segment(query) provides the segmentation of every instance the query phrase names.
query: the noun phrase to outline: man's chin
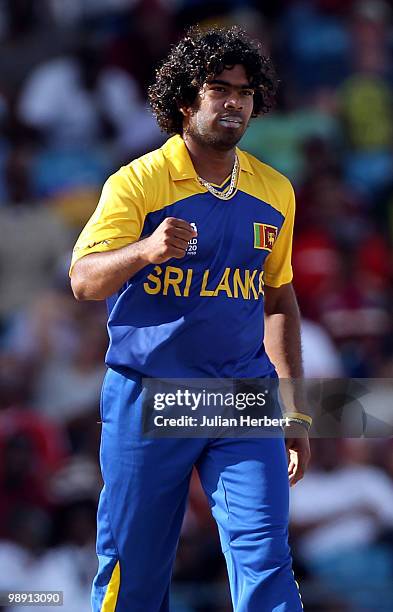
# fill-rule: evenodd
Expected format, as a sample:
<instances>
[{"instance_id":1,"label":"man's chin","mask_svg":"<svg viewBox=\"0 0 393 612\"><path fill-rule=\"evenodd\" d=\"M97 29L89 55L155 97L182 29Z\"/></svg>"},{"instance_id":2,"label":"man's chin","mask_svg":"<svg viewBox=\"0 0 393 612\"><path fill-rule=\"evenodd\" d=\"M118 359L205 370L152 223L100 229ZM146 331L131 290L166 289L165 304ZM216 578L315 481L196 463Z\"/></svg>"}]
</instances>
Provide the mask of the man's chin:
<instances>
[{"instance_id":1,"label":"man's chin","mask_svg":"<svg viewBox=\"0 0 393 612\"><path fill-rule=\"evenodd\" d=\"M212 143L217 149L222 150L226 150L231 149L236 146L243 136L244 132L239 130L233 130L233 133L222 133L216 134L214 139L212 139Z\"/></svg>"},{"instance_id":2,"label":"man's chin","mask_svg":"<svg viewBox=\"0 0 393 612\"><path fill-rule=\"evenodd\" d=\"M215 129L208 132L204 131L203 133L189 130L188 134L196 141L201 145L209 147L222 151L232 150L238 143L242 137L245 130L223 128L225 129Z\"/></svg>"}]
</instances>

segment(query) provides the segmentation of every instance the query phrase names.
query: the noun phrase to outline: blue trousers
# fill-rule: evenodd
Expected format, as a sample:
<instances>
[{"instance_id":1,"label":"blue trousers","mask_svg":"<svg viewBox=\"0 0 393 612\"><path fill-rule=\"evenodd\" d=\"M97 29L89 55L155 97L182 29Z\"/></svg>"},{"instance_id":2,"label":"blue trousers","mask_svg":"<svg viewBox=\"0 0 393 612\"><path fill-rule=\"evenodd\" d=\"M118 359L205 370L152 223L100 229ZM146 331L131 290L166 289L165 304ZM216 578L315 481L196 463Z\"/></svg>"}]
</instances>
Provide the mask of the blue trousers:
<instances>
[{"instance_id":1,"label":"blue trousers","mask_svg":"<svg viewBox=\"0 0 393 612\"><path fill-rule=\"evenodd\" d=\"M186 504L191 473L195 465L218 526L222 550L226 560L234 612L298 612L303 609L293 573L287 535L289 489L284 438L192 439L146 439L141 434L142 401L140 376L127 377L108 369L102 390L101 413L103 423L100 455L104 486L99 500L97 546L99 566L92 588L92 608L94 612L169 612L170 579Z\"/></svg>"}]
</instances>

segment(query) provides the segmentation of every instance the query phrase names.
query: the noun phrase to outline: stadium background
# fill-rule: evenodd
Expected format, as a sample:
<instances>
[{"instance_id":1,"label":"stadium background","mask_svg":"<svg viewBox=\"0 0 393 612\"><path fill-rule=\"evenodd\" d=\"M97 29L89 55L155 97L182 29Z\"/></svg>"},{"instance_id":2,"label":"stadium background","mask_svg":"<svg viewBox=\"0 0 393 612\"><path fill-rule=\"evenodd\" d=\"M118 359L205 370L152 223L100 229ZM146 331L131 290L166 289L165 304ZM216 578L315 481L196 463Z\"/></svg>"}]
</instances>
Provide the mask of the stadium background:
<instances>
[{"instance_id":1,"label":"stadium background","mask_svg":"<svg viewBox=\"0 0 393 612\"><path fill-rule=\"evenodd\" d=\"M144 96L155 66L190 23L243 24L273 57L282 82L276 112L254 122L241 144L253 154L285 173L296 186L298 208L294 252L295 283L304 319L303 332L306 372L309 377L393 377L392 306L393 179L392 54L393 3L385 0L278 0L274 2L179 0L0 0L0 589L64 590L64 612L89 611L89 589L96 565L94 550L96 501L101 485L97 459L99 439L98 404L106 341L104 304L74 302L66 276L73 242L95 206L103 182L118 166L164 142L146 107ZM393 609L393 445L390 439L313 440L313 459L309 474L292 492L291 541L306 612L336 612ZM174 574L173 605L174 612L225 612L230 610L224 565L214 526L197 482L194 478Z\"/></svg>"}]
</instances>

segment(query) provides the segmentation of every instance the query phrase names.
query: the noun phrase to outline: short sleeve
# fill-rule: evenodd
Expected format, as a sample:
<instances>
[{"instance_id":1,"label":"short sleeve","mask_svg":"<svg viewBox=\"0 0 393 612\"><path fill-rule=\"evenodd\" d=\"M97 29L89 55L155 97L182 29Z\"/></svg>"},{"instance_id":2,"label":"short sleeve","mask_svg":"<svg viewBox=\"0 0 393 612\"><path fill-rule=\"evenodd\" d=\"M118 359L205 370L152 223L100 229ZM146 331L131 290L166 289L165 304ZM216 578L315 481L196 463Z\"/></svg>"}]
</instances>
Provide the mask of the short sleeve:
<instances>
[{"instance_id":1,"label":"short sleeve","mask_svg":"<svg viewBox=\"0 0 393 612\"><path fill-rule=\"evenodd\" d=\"M82 231L74 247L70 269L70 275L76 261L88 254L96 252L101 252L119 249L138 240L141 234L146 215L145 198L142 186L130 167L123 167L108 179L104 185L100 199L95 211Z\"/></svg>"},{"instance_id":2,"label":"short sleeve","mask_svg":"<svg viewBox=\"0 0 393 612\"><path fill-rule=\"evenodd\" d=\"M264 281L266 285L278 288L282 285L291 282L293 277L292 265L291 265L293 233L295 210L295 198L292 186L290 186L290 195L284 221L271 252L265 260L264 271Z\"/></svg>"}]
</instances>

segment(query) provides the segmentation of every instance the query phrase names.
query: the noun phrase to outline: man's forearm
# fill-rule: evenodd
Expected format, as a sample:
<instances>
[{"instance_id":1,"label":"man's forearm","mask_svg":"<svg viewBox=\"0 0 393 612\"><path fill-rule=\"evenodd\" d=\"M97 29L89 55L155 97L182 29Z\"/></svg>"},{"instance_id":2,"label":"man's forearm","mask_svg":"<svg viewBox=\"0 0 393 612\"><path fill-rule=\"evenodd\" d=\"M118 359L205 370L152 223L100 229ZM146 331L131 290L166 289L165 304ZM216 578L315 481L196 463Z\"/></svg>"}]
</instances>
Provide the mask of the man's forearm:
<instances>
[{"instance_id":1,"label":"man's forearm","mask_svg":"<svg viewBox=\"0 0 393 612\"><path fill-rule=\"evenodd\" d=\"M282 313L277 313L265 317L265 345L266 351L274 365L280 378L301 378L303 374L301 351L300 328L299 316L291 313L286 314Z\"/></svg>"},{"instance_id":2,"label":"man's forearm","mask_svg":"<svg viewBox=\"0 0 393 612\"><path fill-rule=\"evenodd\" d=\"M308 432L311 422L307 408L304 390L300 329L300 315L295 294L291 282L278 288L265 286L265 347L269 357L276 367L280 379L279 390L282 402L283 415L290 418L289 425L284 428L286 449L288 460L288 474L290 486L294 486L303 476L307 467L310 457L310 446L308 436Z\"/></svg>"},{"instance_id":3,"label":"man's forearm","mask_svg":"<svg viewBox=\"0 0 393 612\"><path fill-rule=\"evenodd\" d=\"M268 355L275 366L280 380L280 391L288 411L305 413L305 404L301 347L300 322L300 315L295 294L291 285L278 289L268 288L266 293L265 312L265 348Z\"/></svg>"},{"instance_id":4,"label":"man's forearm","mask_svg":"<svg viewBox=\"0 0 393 612\"><path fill-rule=\"evenodd\" d=\"M295 295L292 286L288 285L284 290L279 289L267 288L265 302L265 347L270 359L274 364L280 378L301 378L303 374L301 348L300 325L300 314Z\"/></svg>"},{"instance_id":5,"label":"man's forearm","mask_svg":"<svg viewBox=\"0 0 393 612\"><path fill-rule=\"evenodd\" d=\"M138 242L131 244L119 249L106 252L94 253L87 255L76 262L72 271L71 278L71 284L74 295L78 300L103 300L117 292L127 281L149 263L146 257L145 239Z\"/></svg>"}]
</instances>

